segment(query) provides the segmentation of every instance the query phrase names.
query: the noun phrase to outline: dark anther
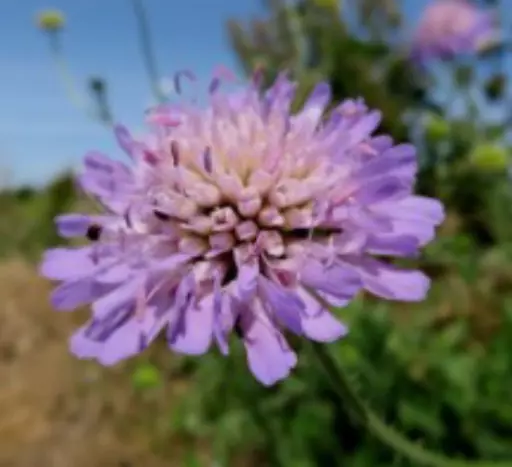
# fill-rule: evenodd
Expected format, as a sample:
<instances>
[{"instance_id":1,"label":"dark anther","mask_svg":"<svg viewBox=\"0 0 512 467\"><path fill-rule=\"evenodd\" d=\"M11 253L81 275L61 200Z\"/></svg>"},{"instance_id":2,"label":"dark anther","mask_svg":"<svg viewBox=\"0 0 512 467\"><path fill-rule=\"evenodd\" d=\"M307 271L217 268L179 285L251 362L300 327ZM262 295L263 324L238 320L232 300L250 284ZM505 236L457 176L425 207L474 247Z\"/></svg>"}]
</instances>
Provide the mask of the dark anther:
<instances>
[{"instance_id":1,"label":"dark anther","mask_svg":"<svg viewBox=\"0 0 512 467\"><path fill-rule=\"evenodd\" d=\"M209 173L213 172L212 171L212 161L211 148L207 147L204 152L203 155L203 163L205 170Z\"/></svg>"},{"instance_id":2,"label":"dark anther","mask_svg":"<svg viewBox=\"0 0 512 467\"><path fill-rule=\"evenodd\" d=\"M127 226L127 227L131 228L132 226L132 224L130 214L130 209L127 209L124 213L123 217L124 217L125 222Z\"/></svg>"},{"instance_id":3,"label":"dark anther","mask_svg":"<svg viewBox=\"0 0 512 467\"><path fill-rule=\"evenodd\" d=\"M319 228L310 229L304 228L300 228L281 232L284 236L289 237L302 239L306 239L311 236L315 237L322 236L327 236L335 234L339 234L343 232L338 228Z\"/></svg>"},{"instance_id":4,"label":"dark anther","mask_svg":"<svg viewBox=\"0 0 512 467\"><path fill-rule=\"evenodd\" d=\"M245 338L244 337L244 333L243 329L241 325L241 321L239 316L238 316L235 321L233 329L236 335L241 339Z\"/></svg>"},{"instance_id":5,"label":"dark anther","mask_svg":"<svg viewBox=\"0 0 512 467\"><path fill-rule=\"evenodd\" d=\"M177 142L173 140L170 145L170 149L173 163L174 166L178 166L180 161L180 155L179 146Z\"/></svg>"},{"instance_id":6,"label":"dark anther","mask_svg":"<svg viewBox=\"0 0 512 467\"><path fill-rule=\"evenodd\" d=\"M171 218L172 217L163 212L158 210L154 210L153 212L156 218L162 221L169 221Z\"/></svg>"},{"instance_id":7,"label":"dark anther","mask_svg":"<svg viewBox=\"0 0 512 467\"><path fill-rule=\"evenodd\" d=\"M231 258L229 262L229 266L223 279L222 284L224 286L236 279L237 275L237 267L235 262L233 258Z\"/></svg>"},{"instance_id":8,"label":"dark anther","mask_svg":"<svg viewBox=\"0 0 512 467\"><path fill-rule=\"evenodd\" d=\"M91 241L98 241L100 237L102 231L102 227L100 225L96 224L91 224L88 228L86 233L86 237Z\"/></svg>"}]
</instances>

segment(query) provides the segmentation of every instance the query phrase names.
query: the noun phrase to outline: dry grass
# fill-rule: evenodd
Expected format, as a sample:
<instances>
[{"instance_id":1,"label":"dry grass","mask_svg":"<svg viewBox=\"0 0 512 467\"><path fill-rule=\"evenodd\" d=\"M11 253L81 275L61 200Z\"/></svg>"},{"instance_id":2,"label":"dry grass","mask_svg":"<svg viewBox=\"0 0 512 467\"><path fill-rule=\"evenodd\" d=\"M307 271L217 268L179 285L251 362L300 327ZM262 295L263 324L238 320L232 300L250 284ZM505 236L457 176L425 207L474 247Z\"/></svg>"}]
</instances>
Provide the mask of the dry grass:
<instances>
[{"instance_id":1,"label":"dry grass","mask_svg":"<svg viewBox=\"0 0 512 467\"><path fill-rule=\"evenodd\" d=\"M170 450L175 452L174 459L162 459L152 452L149 430L140 423L140 414L145 412L148 401L134 395L125 372L121 369L105 371L90 363L78 362L69 355L67 348L67 338L80 316L73 314L56 314L47 304L49 285L36 275L32 267L17 259L0 264L0 436L0 467L121 467L136 466L153 467L183 465L176 457L181 449L169 439ZM167 388L155 397L159 400L148 403L162 409L160 401L173 399Z\"/></svg>"}]
</instances>

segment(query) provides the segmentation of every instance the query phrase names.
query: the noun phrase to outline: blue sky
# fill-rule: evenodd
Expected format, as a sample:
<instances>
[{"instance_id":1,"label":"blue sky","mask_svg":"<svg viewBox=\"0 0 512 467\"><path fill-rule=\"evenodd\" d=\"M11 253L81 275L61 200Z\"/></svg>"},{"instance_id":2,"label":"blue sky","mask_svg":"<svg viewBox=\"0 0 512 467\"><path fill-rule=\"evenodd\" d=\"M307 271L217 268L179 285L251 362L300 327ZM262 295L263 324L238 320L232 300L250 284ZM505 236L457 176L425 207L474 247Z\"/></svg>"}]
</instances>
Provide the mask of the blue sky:
<instances>
[{"instance_id":1,"label":"blue sky","mask_svg":"<svg viewBox=\"0 0 512 467\"><path fill-rule=\"evenodd\" d=\"M82 86L90 75L101 75L108 80L111 104L118 119L136 129L143 127L143 111L150 102L151 94L140 57L139 46L135 34L135 19L128 0L1 0L0 8L0 184L44 183L58 172L78 164L82 155L90 149L99 149L114 154L120 154L109 131L85 116L70 103L52 61L46 37L35 26L34 17L37 12L51 7L60 9L66 13L67 25L63 37L67 60L78 84ZM178 69L191 68L200 79L205 79L216 65L221 63L236 69L236 59L229 46L223 25L228 17L247 18L261 12L261 1L254 0L145 0L152 25L152 32L161 75L170 76Z\"/></svg>"},{"instance_id":2,"label":"blue sky","mask_svg":"<svg viewBox=\"0 0 512 467\"><path fill-rule=\"evenodd\" d=\"M0 0L0 185L29 183L39 185L46 182L58 172L78 165L84 153L91 149L99 149L115 157L121 156L110 132L74 107L68 98L50 55L47 38L35 25L35 14L47 8L56 8L65 12L67 25L62 37L67 61L78 86L84 88L87 78L96 75L106 78L109 88L109 100L118 120L136 130L143 130L143 112L150 103L151 95L135 32L136 21L129 0ZM192 69L202 82L206 80L213 68L220 63L236 70L237 62L226 37L225 22L230 17L246 19L263 13L262 0L144 0L151 23L153 39L161 76L171 76L175 71L186 68ZM407 0L404 4L406 17L414 23L426 0Z\"/></svg>"}]
</instances>

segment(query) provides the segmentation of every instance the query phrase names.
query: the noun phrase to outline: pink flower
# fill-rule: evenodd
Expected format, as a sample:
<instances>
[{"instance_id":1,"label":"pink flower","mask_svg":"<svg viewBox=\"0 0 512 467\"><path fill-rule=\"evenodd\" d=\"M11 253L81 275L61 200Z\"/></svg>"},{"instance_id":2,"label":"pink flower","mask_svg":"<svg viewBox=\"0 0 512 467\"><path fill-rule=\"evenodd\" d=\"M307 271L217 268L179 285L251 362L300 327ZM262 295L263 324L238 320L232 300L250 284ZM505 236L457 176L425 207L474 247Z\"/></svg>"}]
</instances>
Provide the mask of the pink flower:
<instances>
[{"instance_id":1,"label":"pink flower","mask_svg":"<svg viewBox=\"0 0 512 467\"><path fill-rule=\"evenodd\" d=\"M363 288L384 299L411 301L423 300L430 282L421 272L399 269L379 260L378 256L411 256L433 238L435 227L444 217L440 202L412 194L417 168L415 148L408 144L394 145L390 136L374 136L381 113L369 110L361 100L342 102L325 121L322 116L331 96L328 84L319 82L298 114L290 111L296 85L281 74L269 90L261 94L255 82L232 92L224 92L215 78L209 88L209 106L203 107L180 102L153 110L148 119L153 123L153 138L137 142L123 126L116 129L117 141L131 159L129 166L93 152L85 157L85 171L80 177L81 186L101 203L104 212L93 216L73 214L58 217L57 224L62 237L86 237L90 242L86 247L50 249L43 259L42 274L61 283L51 296L55 309L70 310L91 302L93 318L72 337L71 350L80 358L93 358L108 366L142 352L161 333L165 333L171 350L194 355L204 354L214 342L222 353L228 354L230 334L236 333L244 342L249 368L262 383L269 385L288 376L298 359L286 339L286 331L320 342L332 342L346 335L347 329L326 306L344 306Z\"/></svg>"},{"instance_id":2,"label":"pink flower","mask_svg":"<svg viewBox=\"0 0 512 467\"><path fill-rule=\"evenodd\" d=\"M460 54L476 52L488 46L497 39L494 19L490 12L481 10L466 0L432 0L424 11L413 38L411 55L414 60L420 62L435 58L448 59Z\"/></svg>"}]
</instances>

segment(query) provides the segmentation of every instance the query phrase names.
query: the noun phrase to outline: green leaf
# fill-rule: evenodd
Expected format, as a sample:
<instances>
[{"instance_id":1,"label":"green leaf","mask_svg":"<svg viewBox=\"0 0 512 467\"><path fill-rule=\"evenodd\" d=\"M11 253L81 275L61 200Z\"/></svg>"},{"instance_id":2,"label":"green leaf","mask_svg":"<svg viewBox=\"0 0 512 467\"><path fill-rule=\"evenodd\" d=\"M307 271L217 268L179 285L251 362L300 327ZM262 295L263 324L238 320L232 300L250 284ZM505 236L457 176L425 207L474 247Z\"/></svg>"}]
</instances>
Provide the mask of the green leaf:
<instances>
[{"instance_id":1,"label":"green leaf","mask_svg":"<svg viewBox=\"0 0 512 467\"><path fill-rule=\"evenodd\" d=\"M398 408L399 417L406 428L418 428L436 438L439 438L445 434L445 426L436 413L432 411L430 407L424 407L419 404L415 404L410 401L400 401Z\"/></svg>"},{"instance_id":2,"label":"green leaf","mask_svg":"<svg viewBox=\"0 0 512 467\"><path fill-rule=\"evenodd\" d=\"M198 456L193 449L194 448L190 448L185 456L184 462L184 466L187 467L202 467Z\"/></svg>"}]
</instances>

